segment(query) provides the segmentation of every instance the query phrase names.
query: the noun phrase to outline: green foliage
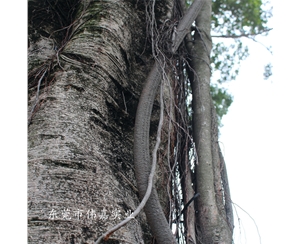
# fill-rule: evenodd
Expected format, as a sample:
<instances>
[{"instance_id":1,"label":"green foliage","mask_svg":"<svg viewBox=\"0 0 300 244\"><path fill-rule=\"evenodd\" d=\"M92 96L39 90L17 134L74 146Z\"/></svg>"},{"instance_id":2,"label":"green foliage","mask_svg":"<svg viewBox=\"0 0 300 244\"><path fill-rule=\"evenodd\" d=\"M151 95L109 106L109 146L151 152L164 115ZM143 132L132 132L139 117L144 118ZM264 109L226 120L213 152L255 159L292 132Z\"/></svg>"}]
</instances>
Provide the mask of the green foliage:
<instances>
[{"instance_id":1,"label":"green foliage","mask_svg":"<svg viewBox=\"0 0 300 244\"><path fill-rule=\"evenodd\" d=\"M212 77L216 84L211 86L211 91L215 106L217 111L219 126L222 116L226 114L234 98L224 89L219 87L217 84L221 84L228 81L235 80L239 72L240 62L248 57L248 47L241 41L242 37L247 37L251 39L254 39L256 35L267 34L269 30L267 26L267 21L272 15L271 10L264 10L268 4L261 1L263 0L240 0L236 1L232 0L213 0L212 9L212 27L213 46L211 56ZM265 67L264 77L267 78L272 74L271 69L271 65L270 64Z\"/></svg>"},{"instance_id":2,"label":"green foliage","mask_svg":"<svg viewBox=\"0 0 300 244\"><path fill-rule=\"evenodd\" d=\"M211 89L211 93L214 105L216 109L216 111L218 118L218 122L219 126L222 126L221 121L222 117L228 112L228 109L233 101L233 97L223 88L221 88L215 85L212 85L210 91Z\"/></svg>"},{"instance_id":3,"label":"green foliage","mask_svg":"<svg viewBox=\"0 0 300 244\"><path fill-rule=\"evenodd\" d=\"M262 0L212 0L212 22L211 26L212 30L213 46L211 54L211 66L213 85L211 85L211 93L218 117L219 126L221 126L221 119L228 111L229 107L233 101L233 97L223 88L221 88L220 84L236 79L236 78L239 73L240 63L249 56L249 52L248 47L242 42L242 38L246 37L254 40L256 35L267 35L270 29L267 26L268 19L272 16L272 8L265 10L267 8L268 2L263 3ZM264 79L269 78L272 74L272 64L265 65ZM192 2L191 0L186 0L186 7L190 6Z\"/></svg>"},{"instance_id":4,"label":"green foliage","mask_svg":"<svg viewBox=\"0 0 300 244\"><path fill-rule=\"evenodd\" d=\"M267 34L269 30L266 25L269 17L271 17L271 10L267 11L262 10L264 6L261 0L241 0L237 1L229 0L213 0L212 11L212 37L223 37L220 39L213 38L213 45L211 62L212 62L213 75L218 74L218 83L234 80L238 74L240 62L248 56L248 47L243 45L241 38L246 37L253 39L257 34Z\"/></svg>"},{"instance_id":5,"label":"green foliage","mask_svg":"<svg viewBox=\"0 0 300 244\"><path fill-rule=\"evenodd\" d=\"M239 72L239 66L241 61L248 57L248 47L243 45L241 39L235 39L232 43L228 45L227 43L222 42L214 43L212 53L211 60L211 64L213 77L219 77L217 80L220 84L231 80L235 80Z\"/></svg>"},{"instance_id":6,"label":"green foliage","mask_svg":"<svg viewBox=\"0 0 300 244\"><path fill-rule=\"evenodd\" d=\"M266 26L268 19L271 15L271 11L266 11L262 10L263 4L261 0L240 0L236 1L232 0L213 0L212 9L212 28L214 32L224 35L231 35L250 34L254 35L261 32L267 28Z\"/></svg>"},{"instance_id":7,"label":"green foliage","mask_svg":"<svg viewBox=\"0 0 300 244\"><path fill-rule=\"evenodd\" d=\"M272 63L271 65L270 63L265 66L264 77L265 81L266 80L271 76L272 76L272 66L273 68Z\"/></svg>"}]
</instances>

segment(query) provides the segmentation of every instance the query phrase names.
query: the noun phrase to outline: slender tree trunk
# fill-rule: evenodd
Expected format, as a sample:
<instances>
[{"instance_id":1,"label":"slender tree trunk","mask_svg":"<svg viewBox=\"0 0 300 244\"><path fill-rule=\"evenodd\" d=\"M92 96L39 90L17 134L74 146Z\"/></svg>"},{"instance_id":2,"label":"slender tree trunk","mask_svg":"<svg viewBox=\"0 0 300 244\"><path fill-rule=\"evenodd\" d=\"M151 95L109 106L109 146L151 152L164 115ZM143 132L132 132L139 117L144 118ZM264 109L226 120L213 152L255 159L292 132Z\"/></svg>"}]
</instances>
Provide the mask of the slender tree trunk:
<instances>
[{"instance_id":1,"label":"slender tree trunk","mask_svg":"<svg viewBox=\"0 0 300 244\"><path fill-rule=\"evenodd\" d=\"M221 182L220 171L218 171L216 154L214 149L216 141L215 136L213 132L217 130L217 123L213 123L214 118L212 112L213 111L210 92L210 79L211 75L210 64L210 54L212 46L210 32L211 0L204 0L202 8L196 20L196 29L194 37L194 45L188 45L190 55L192 71L192 76L191 80L193 96L193 137L195 142L198 159L196 167L196 191L201 194L197 201L198 239L198 243L213 244L217 243L228 244L232 244L232 234L226 222L226 215L218 203L222 198L217 192L222 190L220 186Z\"/></svg>"}]
</instances>

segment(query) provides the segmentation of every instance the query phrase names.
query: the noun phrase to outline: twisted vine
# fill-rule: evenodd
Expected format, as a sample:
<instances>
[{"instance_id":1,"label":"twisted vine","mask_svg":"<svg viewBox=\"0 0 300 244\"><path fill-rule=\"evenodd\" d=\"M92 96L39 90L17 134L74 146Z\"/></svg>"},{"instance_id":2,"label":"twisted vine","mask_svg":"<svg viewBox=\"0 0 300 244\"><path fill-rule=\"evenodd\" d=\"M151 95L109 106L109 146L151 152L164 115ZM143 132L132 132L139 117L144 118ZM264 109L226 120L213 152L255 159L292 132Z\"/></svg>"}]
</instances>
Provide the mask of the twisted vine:
<instances>
[{"instance_id":1,"label":"twisted vine","mask_svg":"<svg viewBox=\"0 0 300 244\"><path fill-rule=\"evenodd\" d=\"M150 122L153 105L157 91L162 79L163 69L161 66L157 57L155 63L147 77L143 90L140 97L136 115L134 131L134 157L135 173L140 197L142 202L136 211L129 217L103 234L94 244L97 244L104 240L106 241L113 232L120 228L137 215L141 206L145 205L144 209L151 229L156 239L159 244L175 244L176 240L170 228L160 204L156 189L153 183L153 179L156 160L156 155L153 155L154 158L151 171L149 148L149 138ZM194 0L194 1L184 16L179 22L177 30L174 30L172 41L172 52L175 53L185 36L189 31L191 26L198 14L202 6L202 0ZM157 142L155 153L156 153L160 138L160 129L158 129ZM149 197L148 192L152 192Z\"/></svg>"},{"instance_id":2,"label":"twisted vine","mask_svg":"<svg viewBox=\"0 0 300 244\"><path fill-rule=\"evenodd\" d=\"M150 122L151 115L153 104L158 88L161 83L162 75L162 70L157 59L148 76L140 98L137 110L134 131L134 155L135 173L140 197L143 198L147 190L147 188L152 186L152 191L144 209L151 229L158 243L177 243L166 219L157 195L157 192L154 185L148 186L148 180L150 172L149 136ZM174 29L172 51L174 54L190 28L193 22L197 16L202 6L202 0L195 0L179 23L176 32Z\"/></svg>"}]
</instances>

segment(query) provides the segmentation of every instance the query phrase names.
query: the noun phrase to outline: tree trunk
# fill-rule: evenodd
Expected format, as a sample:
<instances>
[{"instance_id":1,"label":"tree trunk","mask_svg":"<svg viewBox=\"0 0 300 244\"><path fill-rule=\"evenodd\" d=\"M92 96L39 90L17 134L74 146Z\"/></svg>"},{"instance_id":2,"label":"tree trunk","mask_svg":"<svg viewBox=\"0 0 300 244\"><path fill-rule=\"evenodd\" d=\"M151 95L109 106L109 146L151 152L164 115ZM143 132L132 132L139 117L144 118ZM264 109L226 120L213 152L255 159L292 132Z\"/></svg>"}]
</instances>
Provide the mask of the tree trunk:
<instances>
[{"instance_id":1,"label":"tree trunk","mask_svg":"<svg viewBox=\"0 0 300 244\"><path fill-rule=\"evenodd\" d=\"M210 62L210 54L212 46L210 31L211 1L204 0L202 8L196 20L196 29L194 37L193 45L188 44L189 52L193 71L190 72L191 76L191 81L193 96L193 136L195 143L197 153L196 178L196 190L200 195L197 201L198 242L208 244L232 244L232 233L226 221L226 214L224 210L221 181L219 157L217 144L218 132L218 127L215 114L215 110L211 99L210 90L210 79L211 75Z\"/></svg>"},{"instance_id":2,"label":"tree trunk","mask_svg":"<svg viewBox=\"0 0 300 244\"><path fill-rule=\"evenodd\" d=\"M133 123L139 95L148 72L151 55L148 45L145 45L146 28L144 11L145 7L141 1L70 1L29 1L29 38L28 65L29 69L28 158L28 243L92 243L111 226L123 219L135 209L139 202L133 164ZM114 243L149 243L151 235L143 213L113 235Z\"/></svg>"},{"instance_id":3,"label":"tree trunk","mask_svg":"<svg viewBox=\"0 0 300 244\"><path fill-rule=\"evenodd\" d=\"M231 219L230 196L225 197L226 205L224 210L222 194L215 194L228 187L221 155L217 143L217 123L213 123L214 115L211 101L209 83L210 77L209 58L211 46L210 36L210 1L204 1L204 7L196 20L197 32L193 45L189 50L190 65L194 70L194 77L191 81L193 93L193 141L186 103L187 96L185 79L187 66L184 47L175 52L202 5L202 0L195 0L188 12L188 18L181 18L175 5L180 3L172 0L154 1L110 0L105 1L79 0L28 0L28 168L28 243L94 243L102 234L127 217L136 209L146 191L151 160L150 153L155 145L160 105L156 92L163 76L164 83L164 120L161 143L157 156L157 171L151 196L143 211L134 219L110 236L108 243L175 243L175 238L170 228L175 222L182 235L176 238L189 243L231 243L231 234L225 221ZM192 170L190 146L194 140L199 161L195 167L196 181ZM150 83L143 89L146 78L155 62L154 83ZM151 93L144 107L143 98L145 89ZM197 231L195 221L202 231ZM182 206L188 207L184 213Z\"/></svg>"}]
</instances>

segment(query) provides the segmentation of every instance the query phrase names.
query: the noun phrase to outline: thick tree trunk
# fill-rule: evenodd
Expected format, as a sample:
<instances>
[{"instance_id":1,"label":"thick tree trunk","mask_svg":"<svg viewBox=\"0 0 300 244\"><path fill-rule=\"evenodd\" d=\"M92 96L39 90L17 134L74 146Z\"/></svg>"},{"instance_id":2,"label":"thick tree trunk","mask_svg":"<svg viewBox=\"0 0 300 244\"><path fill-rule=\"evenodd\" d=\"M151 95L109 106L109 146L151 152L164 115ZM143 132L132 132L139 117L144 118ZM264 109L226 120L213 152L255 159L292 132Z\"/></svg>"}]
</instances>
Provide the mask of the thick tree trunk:
<instances>
[{"instance_id":1,"label":"thick tree trunk","mask_svg":"<svg viewBox=\"0 0 300 244\"><path fill-rule=\"evenodd\" d=\"M145 30L144 7L140 2L121 1L48 1L41 3L37 1L29 1L29 107L28 150L28 243L92 243L111 226L123 219L135 209L139 202L134 174L133 157L133 123L139 95L149 69L148 62L151 53L145 49ZM121 243L149 243L150 234L144 213L110 237Z\"/></svg>"},{"instance_id":2,"label":"thick tree trunk","mask_svg":"<svg viewBox=\"0 0 300 244\"><path fill-rule=\"evenodd\" d=\"M180 210L196 193L200 193L196 206L190 205L184 215L187 243L230 243L230 238L221 194L215 195L216 190L224 190L227 180L220 172L222 168L222 157L218 155L216 123L212 125L211 99L209 93L210 16L210 1L204 1L204 7L196 21L199 33L195 35L195 44L189 51L195 76L192 83L194 116L193 121L194 139L199 160L195 168L196 182L191 176L188 123L185 107L185 91L173 92L179 77L174 74L180 59L175 52L202 5L202 1L195 0L184 19L171 18L173 0L153 1L110 0L106 1L78 0L52 0L46 1L28 0L28 36L29 40L28 55L28 188L28 243L94 243L100 236L135 210L146 191L151 160L149 156L156 139L159 105L156 93L161 77L165 78L164 102L166 106L161 146L158 155L156 183L144 211L110 237L112 243L151 243L155 237L158 243L176 243L170 228L174 215L174 205ZM151 93L151 99L146 97L146 105L138 105L146 78L154 63L153 54L162 58L151 82L144 87ZM174 185L179 184L183 192L176 194L170 189L172 176ZM195 220L201 226L201 239L196 235ZM177 164L181 171L176 177L171 166ZM225 199L227 214L230 199ZM139 129L134 133L134 122ZM136 165L132 162L134 150ZM179 73L184 74L183 64ZM180 175L184 182L178 183ZM172 65L164 60L171 60ZM178 153L178 159L173 155Z\"/></svg>"}]
</instances>

